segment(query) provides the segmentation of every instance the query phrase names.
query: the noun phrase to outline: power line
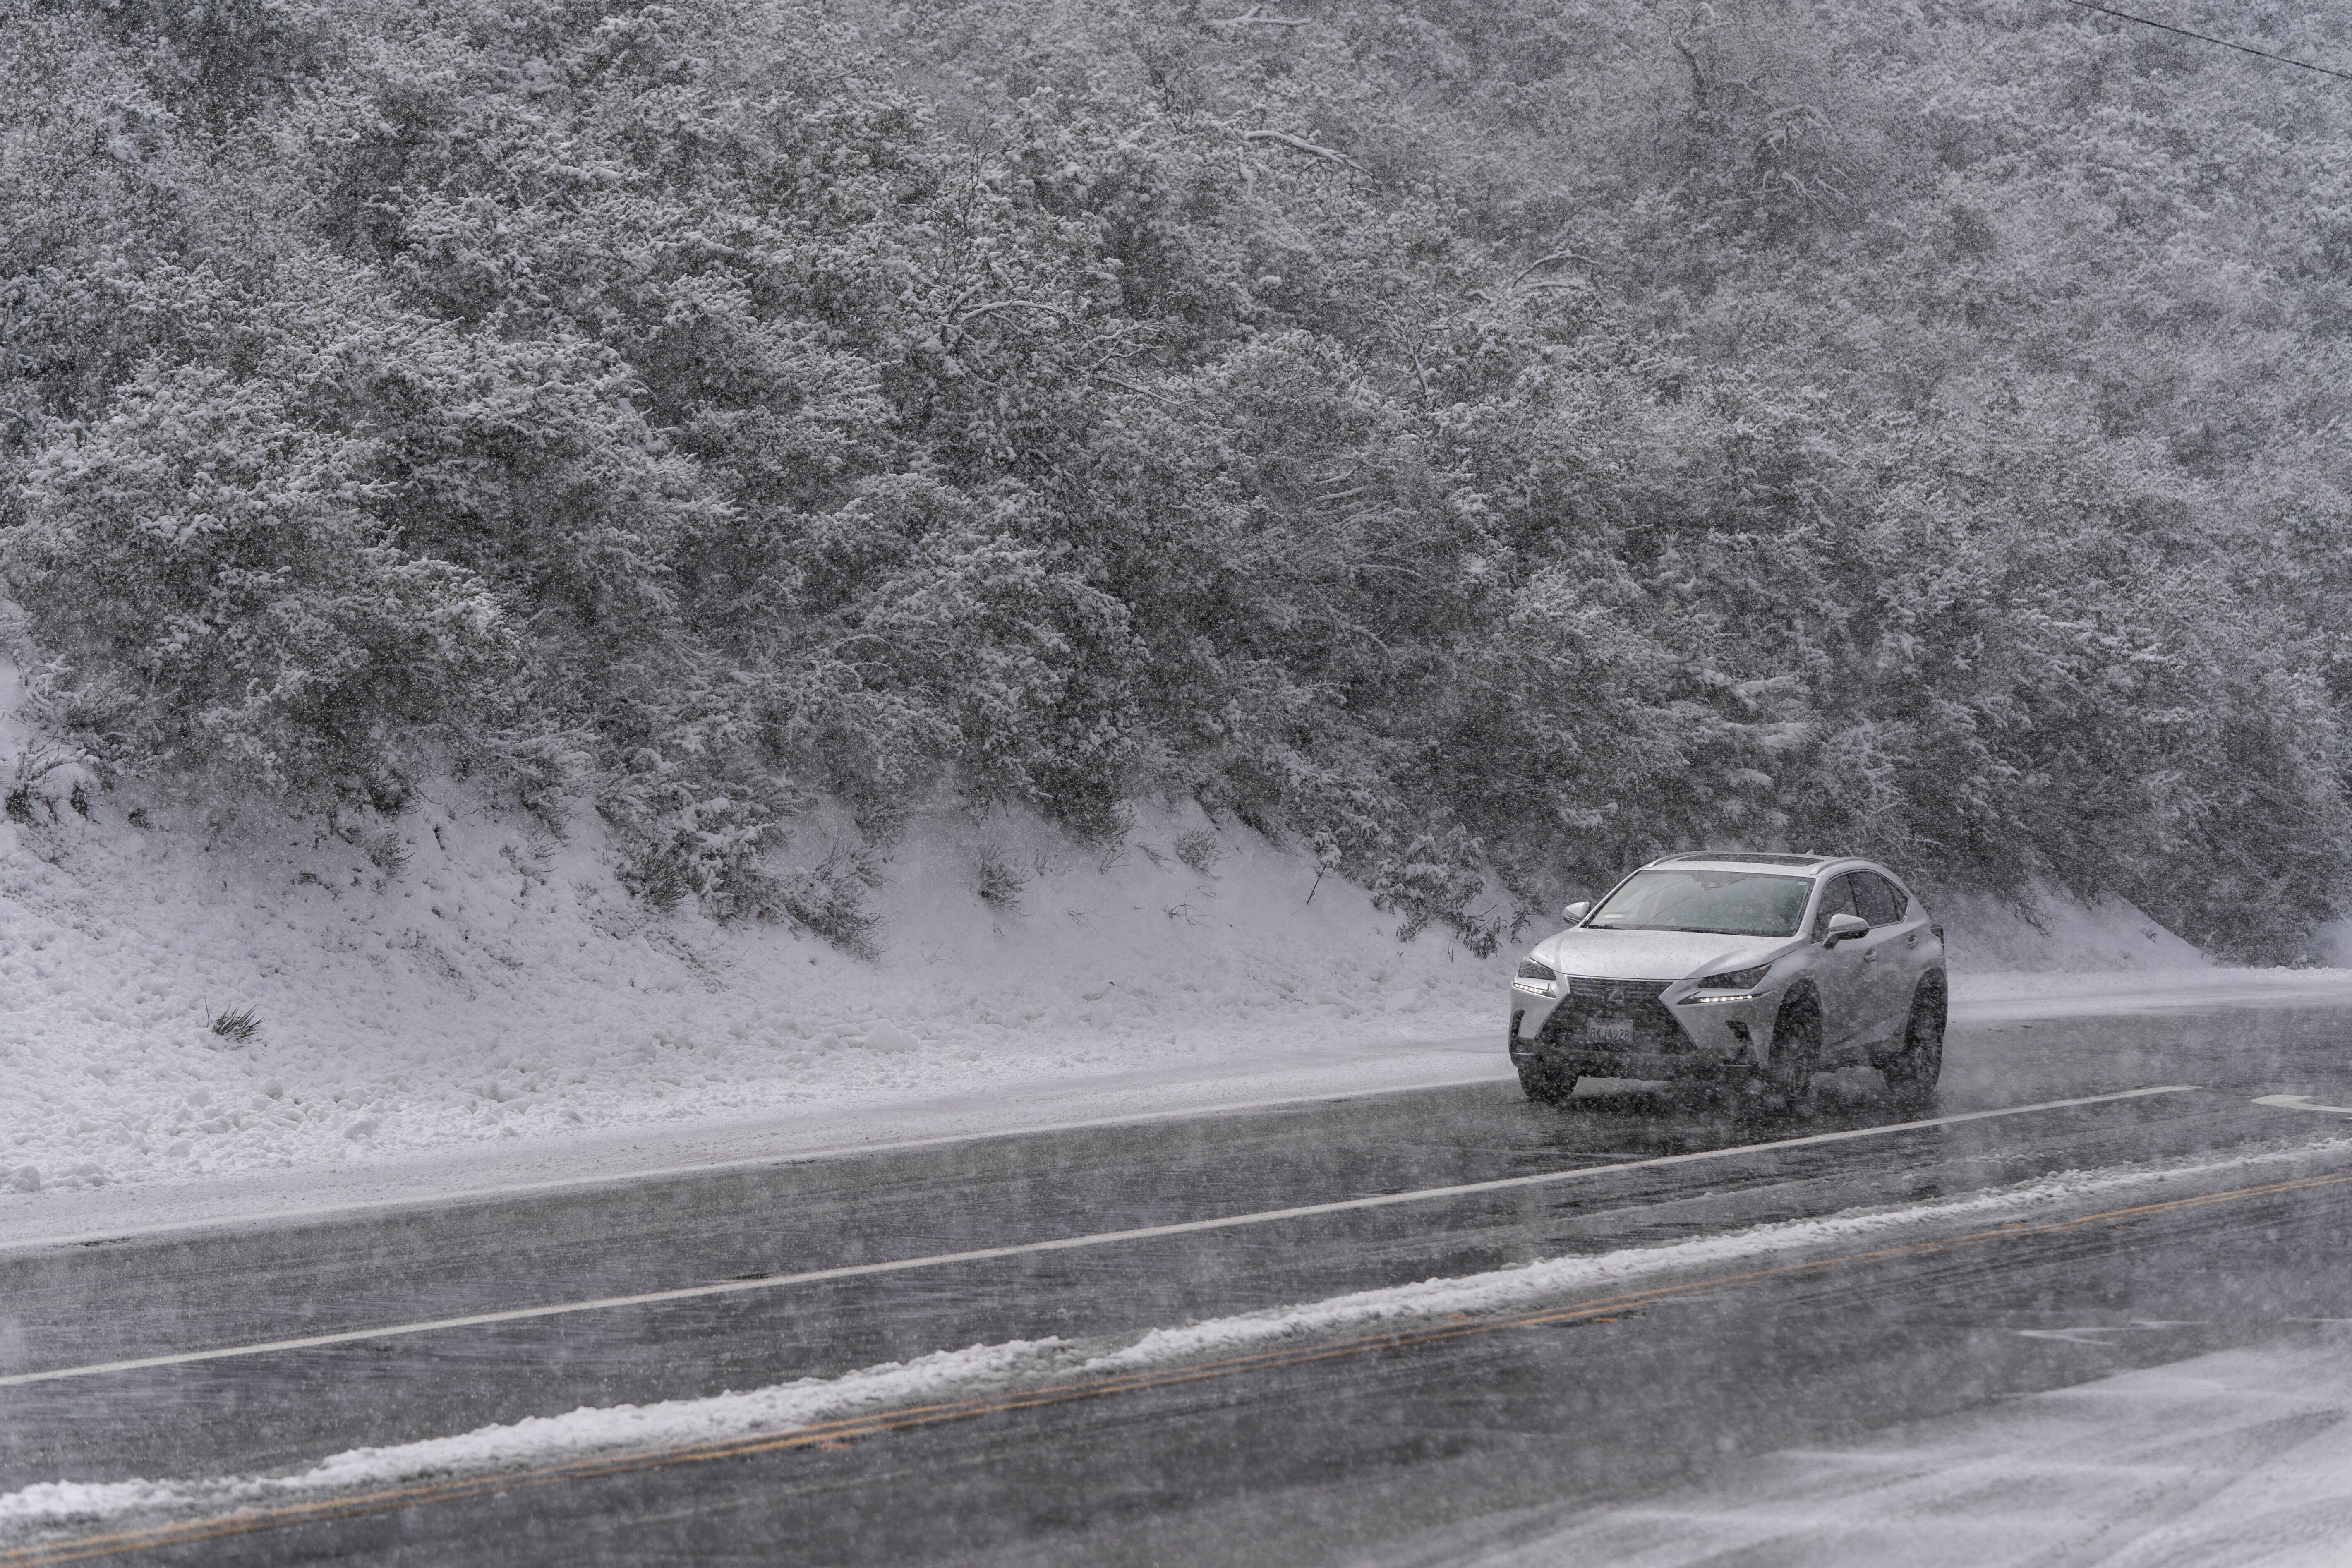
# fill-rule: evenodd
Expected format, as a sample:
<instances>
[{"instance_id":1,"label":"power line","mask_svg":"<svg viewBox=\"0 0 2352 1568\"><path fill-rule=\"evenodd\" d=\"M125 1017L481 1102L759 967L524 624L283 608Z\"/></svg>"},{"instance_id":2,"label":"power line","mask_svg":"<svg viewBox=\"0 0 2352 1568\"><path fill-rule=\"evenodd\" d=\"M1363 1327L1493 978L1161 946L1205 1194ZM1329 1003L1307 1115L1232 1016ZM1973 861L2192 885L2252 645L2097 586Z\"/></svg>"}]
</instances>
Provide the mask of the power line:
<instances>
[{"instance_id":1,"label":"power line","mask_svg":"<svg viewBox=\"0 0 2352 1568\"><path fill-rule=\"evenodd\" d=\"M2269 52L2221 38L2198 33L2084 0L2065 0L2071 5L2189 38L2221 46L2242 53L2352 82L2352 74Z\"/></svg>"}]
</instances>

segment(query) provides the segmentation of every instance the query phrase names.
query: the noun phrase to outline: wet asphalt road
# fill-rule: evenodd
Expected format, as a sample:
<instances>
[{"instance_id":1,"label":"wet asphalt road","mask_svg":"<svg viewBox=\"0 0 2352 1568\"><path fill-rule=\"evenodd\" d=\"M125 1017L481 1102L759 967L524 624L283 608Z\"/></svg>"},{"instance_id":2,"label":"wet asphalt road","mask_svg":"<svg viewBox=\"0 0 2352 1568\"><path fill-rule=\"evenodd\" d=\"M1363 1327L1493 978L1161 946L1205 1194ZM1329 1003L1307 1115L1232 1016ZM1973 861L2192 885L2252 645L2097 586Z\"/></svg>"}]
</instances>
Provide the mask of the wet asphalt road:
<instances>
[{"instance_id":1,"label":"wet asphalt road","mask_svg":"<svg viewBox=\"0 0 2352 1568\"><path fill-rule=\"evenodd\" d=\"M1606 1085L1564 1107L1529 1106L1502 1084L948 1144L348 1220L0 1255L0 1375L1122 1229L1713 1150L1722 1157L1397 1205L775 1289L0 1387L0 1493L41 1480L222 1475L299 1467L327 1454L593 1405L695 1397L1008 1339L1108 1337L1365 1289L1978 1190L2045 1173L2352 1136L2351 1121L2251 1103L2281 1092L2352 1104L2352 1016L2318 1010L2247 1010L1954 1030L1943 1115L2178 1083L2198 1090L1781 1148L1773 1143L1904 1121L1864 1072L1823 1080L1809 1115L1765 1123L1726 1118L1700 1095ZM1472 1333L866 1436L843 1446L667 1465L138 1552L152 1563L1452 1563L1533 1508L1641 1498L1735 1458L2240 1344L2294 1336L2352 1301L2352 1185L2335 1185L1698 1290L1601 1319Z\"/></svg>"}]
</instances>

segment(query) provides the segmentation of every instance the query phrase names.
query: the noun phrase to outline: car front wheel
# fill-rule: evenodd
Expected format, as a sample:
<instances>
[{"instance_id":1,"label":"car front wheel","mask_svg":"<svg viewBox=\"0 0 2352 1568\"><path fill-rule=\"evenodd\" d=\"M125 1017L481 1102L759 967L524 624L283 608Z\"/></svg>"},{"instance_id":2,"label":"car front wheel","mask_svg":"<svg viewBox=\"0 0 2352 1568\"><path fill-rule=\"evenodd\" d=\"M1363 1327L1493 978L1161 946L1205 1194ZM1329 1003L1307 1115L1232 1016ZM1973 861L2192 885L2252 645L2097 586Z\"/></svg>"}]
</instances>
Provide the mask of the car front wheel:
<instances>
[{"instance_id":1,"label":"car front wheel","mask_svg":"<svg viewBox=\"0 0 2352 1568\"><path fill-rule=\"evenodd\" d=\"M1769 1113L1782 1113L1801 1108L1806 1101L1822 1051L1822 1020L1818 997L1809 989L1801 989L1784 998L1775 1016L1768 1055L1760 1068L1753 1072L1745 1087L1747 1101L1755 1109Z\"/></svg>"},{"instance_id":2,"label":"car front wheel","mask_svg":"<svg viewBox=\"0 0 2352 1568\"><path fill-rule=\"evenodd\" d=\"M1516 1058L1515 1064L1522 1088L1528 1100L1541 1103L1556 1104L1569 1100L1577 1080L1576 1075L1536 1057Z\"/></svg>"}]
</instances>

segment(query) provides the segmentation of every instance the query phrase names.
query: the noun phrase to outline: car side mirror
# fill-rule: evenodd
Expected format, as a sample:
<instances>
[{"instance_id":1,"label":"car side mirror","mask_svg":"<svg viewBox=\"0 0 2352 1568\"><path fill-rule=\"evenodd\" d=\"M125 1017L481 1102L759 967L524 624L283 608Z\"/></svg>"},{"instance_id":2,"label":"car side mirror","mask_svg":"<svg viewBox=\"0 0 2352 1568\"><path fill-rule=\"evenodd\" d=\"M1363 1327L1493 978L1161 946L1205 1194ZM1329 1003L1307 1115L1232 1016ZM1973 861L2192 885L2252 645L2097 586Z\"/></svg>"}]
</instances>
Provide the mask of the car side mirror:
<instances>
[{"instance_id":1,"label":"car side mirror","mask_svg":"<svg viewBox=\"0 0 2352 1568\"><path fill-rule=\"evenodd\" d=\"M1590 910L1592 905L1588 901L1579 901L1567 904L1561 911L1561 917L1566 924L1572 926L1580 924Z\"/></svg>"},{"instance_id":2,"label":"car side mirror","mask_svg":"<svg viewBox=\"0 0 2352 1568\"><path fill-rule=\"evenodd\" d=\"M1831 916L1828 922L1823 945L1832 949L1844 941L1866 935L1870 929L1868 922L1860 916L1849 913L1838 913Z\"/></svg>"}]
</instances>

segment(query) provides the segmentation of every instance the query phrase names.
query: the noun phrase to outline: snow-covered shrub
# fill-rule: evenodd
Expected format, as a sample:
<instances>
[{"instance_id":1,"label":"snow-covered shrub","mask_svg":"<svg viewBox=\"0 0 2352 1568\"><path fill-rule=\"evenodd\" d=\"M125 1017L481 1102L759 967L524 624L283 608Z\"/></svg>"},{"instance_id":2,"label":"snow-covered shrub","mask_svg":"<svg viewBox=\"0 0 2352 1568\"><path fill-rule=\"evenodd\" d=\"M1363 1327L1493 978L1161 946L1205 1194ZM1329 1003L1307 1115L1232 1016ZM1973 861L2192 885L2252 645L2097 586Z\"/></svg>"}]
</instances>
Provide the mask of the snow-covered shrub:
<instances>
[{"instance_id":1,"label":"snow-covered shrub","mask_svg":"<svg viewBox=\"0 0 2352 1568\"><path fill-rule=\"evenodd\" d=\"M8 818L26 826L58 819L58 806L61 797L77 815L88 818L89 773L77 753L58 746L37 745L20 750L14 763L0 805Z\"/></svg>"},{"instance_id":2,"label":"snow-covered shrub","mask_svg":"<svg viewBox=\"0 0 2352 1568\"><path fill-rule=\"evenodd\" d=\"M883 878L877 858L869 850L835 847L813 865L781 874L773 884L773 910L851 956L870 960L879 956L880 919L869 908L869 898Z\"/></svg>"},{"instance_id":3,"label":"snow-covered shrub","mask_svg":"<svg viewBox=\"0 0 2352 1568\"><path fill-rule=\"evenodd\" d=\"M1476 957L1487 957L1496 950L1507 923L1501 917L1478 907L1486 893L1486 879L1475 868L1479 861L1478 846L1466 841L1457 828L1448 836L1417 836L1399 855L1378 865L1370 880L1376 906L1400 913L1399 941L1411 941L1433 923L1447 930Z\"/></svg>"},{"instance_id":4,"label":"snow-covered shrub","mask_svg":"<svg viewBox=\"0 0 2352 1568\"><path fill-rule=\"evenodd\" d=\"M993 910L1006 915L1019 912L1027 879L1000 845L984 843L974 855L971 885L975 895Z\"/></svg>"},{"instance_id":5,"label":"snow-covered shrub","mask_svg":"<svg viewBox=\"0 0 2352 1568\"><path fill-rule=\"evenodd\" d=\"M1215 866L1227 853L1218 835L1213 829L1196 828L1179 836L1172 847L1176 858L1197 874L1205 877L1213 877Z\"/></svg>"},{"instance_id":6,"label":"snow-covered shrub","mask_svg":"<svg viewBox=\"0 0 2352 1568\"><path fill-rule=\"evenodd\" d=\"M396 827L387 825L360 837L357 844L370 862L387 877L398 877L413 860L414 849Z\"/></svg>"},{"instance_id":7,"label":"snow-covered shrub","mask_svg":"<svg viewBox=\"0 0 2352 1568\"><path fill-rule=\"evenodd\" d=\"M24 473L5 557L12 588L52 662L47 672L54 713L100 716L74 739L113 763L195 770L273 790L307 789L404 769L408 748L459 734L498 703L513 648L502 608L480 579L458 564L404 551L389 528L366 510L374 450L367 441L311 427L289 414L278 385L206 366L143 374L120 389L103 422L50 444Z\"/></svg>"},{"instance_id":8,"label":"snow-covered shrub","mask_svg":"<svg viewBox=\"0 0 2352 1568\"><path fill-rule=\"evenodd\" d=\"M634 777L605 795L605 810L626 830L620 875L624 883L656 910L668 910L690 895L698 897L708 912L721 920L773 911L782 896L767 865L770 851L782 846L786 831L771 806L759 799L723 793L703 794L698 778L673 775L665 781Z\"/></svg>"},{"instance_id":9,"label":"snow-covered shrub","mask_svg":"<svg viewBox=\"0 0 2352 1568\"><path fill-rule=\"evenodd\" d=\"M2345 102L2248 98L2215 58L2143 49L2072 13L1723 4L1320 7L1312 29L1224 29L1181 7L904 6L848 25L810 4L166 6L58 0L0 28L0 515L55 724L101 756L364 795L423 756L480 773L552 819L573 799L603 810L645 898L748 914L800 905L859 942L856 921L777 868L798 813L830 798L877 845L925 804L1022 802L1095 843L1117 843L1129 798L1190 799L1380 891L1407 930L1449 929L1474 944L1662 849L1728 843L1879 852L1930 885L2113 891L2231 951L2273 952L2352 893L2343 608L2352 598L2334 392L2352 364ZM2322 54L2343 41L2329 10L2258 0L2246 25Z\"/></svg>"}]
</instances>

